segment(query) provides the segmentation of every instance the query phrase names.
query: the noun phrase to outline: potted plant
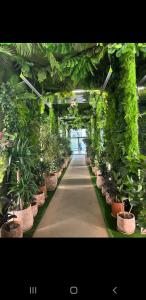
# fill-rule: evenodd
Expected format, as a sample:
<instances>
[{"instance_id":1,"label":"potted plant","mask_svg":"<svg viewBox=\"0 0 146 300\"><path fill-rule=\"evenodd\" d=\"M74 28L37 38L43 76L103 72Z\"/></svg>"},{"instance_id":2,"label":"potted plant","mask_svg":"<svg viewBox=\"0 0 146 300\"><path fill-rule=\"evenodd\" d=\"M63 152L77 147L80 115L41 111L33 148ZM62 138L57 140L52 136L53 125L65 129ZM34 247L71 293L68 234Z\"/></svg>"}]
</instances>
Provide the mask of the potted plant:
<instances>
[{"instance_id":1,"label":"potted plant","mask_svg":"<svg viewBox=\"0 0 146 300\"><path fill-rule=\"evenodd\" d=\"M97 159L96 156L93 162L92 169L92 173L96 176L100 174L99 169L99 164Z\"/></svg>"},{"instance_id":2,"label":"potted plant","mask_svg":"<svg viewBox=\"0 0 146 300\"><path fill-rule=\"evenodd\" d=\"M47 178L47 190L50 191L54 191L56 189L58 180L57 179L56 171L57 169L55 162L56 161L52 161L49 165L47 177L46 180Z\"/></svg>"},{"instance_id":3,"label":"potted plant","mask_svg":"<svg viewBox=\"0 0 146 300\"><path fill-rule=\"evenodd\" d=\"M117 214L124 211L124 202L125 198L121 192L123 187L123 179L120 172L118 172L112 171L112 176L110 182L110 186L109 191L108 189L110 195L112 199L111 208L112 206L112 211L111 213L113 217L117 218Z\"/></svg>"},{"instance_id":4,"label":"potted plant","mask_svg":"<svg viewBox=\"0 0 146 300\"><path fill-rule=\"evenodd\" d=\"M9 208L11 204L11 202L8 198L4 205L2 205L2 200L1 198L0 205L1 203L0 210L0 219L1 237L4 238L18 238L23 237L23 232L21 224L15 220L13 220L17 218L15 214L13 214L9 213Z\"/></svg>"},{"instance_id":5,"label":"potted plant","mask_svg":"<svg viewBox=\"0 0 146 300\"><path fill-rule=\"evenodd\" d=\"M47 190L45 178L45 173L47 170L47 166L45 162L41 160L42 161L40 161L36 164L33 172L36 184L37 184L38 188L38 195L42 194L43 192L45 196L46 199L47 197Z\"/></svg>"},{"instance_id":6,"label":"potted plant","mask_svg":"<svg viewBox=\"0 0 146 300\"><path fill-rule=\"evenodd\" d=\"M59 156L56 160L56 170L57 168L56 174L58 180L61 176L63 170L62 167L62 158L60 157Z\"/></svg>"},{"instance_id":7,"label":"potted plant","mask_svg":"<svg viewBox=\"0 0 146 300\"><path fill-rule=\"evenodd\" d=\"M129 210L123 213L119 213L117 216L117 226L118 230L122 232L127 234L131 234L134 233L136 226L135 216L133 212L135 211L136 214L136 208L140 209L140 213L138 215L138 221L140 226L142 226L142 222L143 216L145 209L145 185L146 187L145 180L145 170L144 172L145 165L143 159L136 158L126 162L126 165L123 171L124 174L123 179L123 184L121 192L125 198L125 200L128 200L129 206Z\"/></svg>"},{"instance_id":8,"label":"potted plant","mask_svg":"<svg viewBox=\"0 0 146 300\"><path fill-rule=\"evenodd\" d=\"M30 229L33 225L33 214L31 204L33 198L33 194L35 193L37 189L37 185L36 185L32 174L28 172L25 175L25 177L23 173L23 178L21 175L18 181L14 178L13 181L11 179L11 185L10 189L8 193L13 201L12 200L12 205L11 209L17 217L17 219L22 225L23 231L26 231Z\"/></svg>"},{"instance_id":9,"label":"potted plant","mask_svg":"<svg viewBox=\"0 0 146 300\"><path fill-rule=\"evenodd\" d=\"M37 204L38 206L39 207L43 205L45 201L45 193L41 191L37 191L37 193L35 194L33 194L33 198Z\"/></svg>"},{"instance_id":10,"label":"potted plant","mask_svg":"<svg viewBox=\"0 0 146 300\"><path fill-rule=\"evenodd\" d=\"M38 212L38 202L34 200L32 200L31 203L31 207L33 215L34 218L37 214Z\"/></svg>"}]
</instances>

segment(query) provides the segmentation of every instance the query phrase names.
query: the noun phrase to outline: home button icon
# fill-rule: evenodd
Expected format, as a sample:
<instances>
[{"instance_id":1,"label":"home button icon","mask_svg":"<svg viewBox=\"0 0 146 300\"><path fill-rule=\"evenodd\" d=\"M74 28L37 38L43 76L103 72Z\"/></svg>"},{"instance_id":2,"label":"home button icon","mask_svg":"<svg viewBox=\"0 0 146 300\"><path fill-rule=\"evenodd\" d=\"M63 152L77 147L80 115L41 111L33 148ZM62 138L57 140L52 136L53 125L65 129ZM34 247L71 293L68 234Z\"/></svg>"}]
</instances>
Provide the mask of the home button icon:
<instances>
[{"instance_id":1,"label":"home button icon","mask_svg":"<svg viewBox=\"0 0 146 300\"><path fill-rule=\"evenodd\" d=\"M78 294L78 288L75 286L71 286L70 289L70 294L73 294L71 295L75 294L74 295L77 294Z\"/></svg>"}]
</instances>

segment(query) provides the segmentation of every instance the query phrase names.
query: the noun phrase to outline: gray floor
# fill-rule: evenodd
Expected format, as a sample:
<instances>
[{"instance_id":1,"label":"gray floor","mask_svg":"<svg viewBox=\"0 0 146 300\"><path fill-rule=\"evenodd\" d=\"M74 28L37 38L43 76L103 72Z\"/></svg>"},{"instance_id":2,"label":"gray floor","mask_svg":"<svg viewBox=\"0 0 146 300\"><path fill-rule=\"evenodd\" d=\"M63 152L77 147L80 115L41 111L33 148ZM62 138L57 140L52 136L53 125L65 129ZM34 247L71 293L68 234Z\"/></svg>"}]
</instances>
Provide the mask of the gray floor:
<instances>
[{"instance_id":1,"label":"gray floor","mask_svg":"<svg viewBox=\"0 0 146 300\"><path fill-rule=\"evenodd\" d=\"M70 164L47 209L44 216L41 221L33 237L108 237L108 235L103 218L98 202L96 194L89 175L88 169L85 163L85 155L74 155Z\"/></svg>"}]
</instances>

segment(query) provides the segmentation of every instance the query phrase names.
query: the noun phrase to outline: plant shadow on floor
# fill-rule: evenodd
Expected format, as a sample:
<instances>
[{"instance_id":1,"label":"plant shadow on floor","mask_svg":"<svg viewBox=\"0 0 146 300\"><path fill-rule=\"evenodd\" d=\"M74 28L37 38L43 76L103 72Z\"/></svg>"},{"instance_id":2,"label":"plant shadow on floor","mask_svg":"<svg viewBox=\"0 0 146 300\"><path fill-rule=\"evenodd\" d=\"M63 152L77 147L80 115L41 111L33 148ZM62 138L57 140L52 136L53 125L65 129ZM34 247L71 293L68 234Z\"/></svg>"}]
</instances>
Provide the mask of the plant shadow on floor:
<instances>
[{"instance_id":1,"label":"plant shadow on floor","mask_svg":"<svg viewBox=\"0 0 146 300\"><path fill-rule=\"evenodd\" d=\"M91 177L91 180L94 186L98 201L100 205L101 210L103 214L104 219L109 236L109 237L126 238L146 238L146 235L141 234L139 229L137 227L135 233L130 235L123 234L117 231L117 225L116 218L112 217L111 214L111 206L106 203L105 199L102 194L100 189L97 188L96 183L96 176L94 176L92 172L91 167L88 167L89 172Z\"/></svg>"}]
</instances>

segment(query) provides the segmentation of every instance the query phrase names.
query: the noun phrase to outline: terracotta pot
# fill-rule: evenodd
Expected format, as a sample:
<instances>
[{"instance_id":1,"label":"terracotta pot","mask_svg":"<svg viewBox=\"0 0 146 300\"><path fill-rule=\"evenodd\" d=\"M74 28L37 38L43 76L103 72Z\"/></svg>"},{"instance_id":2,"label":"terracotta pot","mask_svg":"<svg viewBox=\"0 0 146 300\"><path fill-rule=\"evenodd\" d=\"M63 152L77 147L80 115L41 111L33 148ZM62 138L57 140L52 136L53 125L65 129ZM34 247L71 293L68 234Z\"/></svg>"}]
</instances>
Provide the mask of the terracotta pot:
<instances>
[{"instance_id":1,"label":"terracotta pot","mask_svg":"<svg viewBox=\"0 0 146 300\"><path fill-rule=\"evenodd\" d=\"M96 177L98 169L95 165L93 168L92 166L92 172Z\"/></svg>"},{"instance_id":2,"label":"terracotta pot","mask_svg":"<svg viewBox=\"0 0 146 300\"><path fill-rule=\"evenodd\" d=\"M55 190L57 186L57 182L58 182L56 174L53 173L49 175L47 179L47 190L50 191L54 191Z\"/></svg>"},{"instance_id":3,"label":"terracotta pot","mask_svg":"<svg viewBox=\"0 0 146 300\"><path fill-rule=\"evenodd\" d=\"M112 198L108 192L107 191L105 195L106 201L106 202L109 206L110 205L113 203L113 199Z\"/></svg>"},{"instance_id":4,"label":"terracotta pot","mask_svg":"<svg viewBox=\"0 0 146 300\"><path fill-rule=\"evenodd\" d=\"M15 221L11 221L9 222L8 222L2 225L1 232L1 237L4 238L19 238L23 237L23 230L21 225L19 225L21 224Z\"/></svg>"},{"instance_id":5,"label":"terracotta pot","mask_svg":"<svg viewBox=\"0 0 146 300\"><path fill-rule=\"evenodd\" d=\"M43 205L45 201L45 195L43 191L42 193L35 195L33 195L33 197L36 201L38 206L39 207Z\"/></svg>"},{"instance_id":6,"label":"terracotta pot","mask_svg":"<svg viewBox=\"0 0 146 300\"><path fill-rule=\"evenodd\" d=\"M13 219L18 223L21 224L22 228L23 226L22 219L23 215L22 214L22 210L16 210L18 211L13 210L9 212L12 214L17 216L15 217L18 217ZM11 220L10 220L7 222L11 222Z\"/></svg>"},{"instance_id":7,"label":"terracotta pot","mask_svg":"<svg viewBox=\"0 0 146 300\"><path fill-rule=\"evenodd\" d=\"M112 202L112 216L116 218L118 213L123 212L124 212L124 205L125 204L121 203Z\"/></svg>"},{"instance_id":8,"label":"terracotta pot","mask_svg":"<svg viewBox=\"0 0 146 300\"><path fill-rule=\"evenodd\" d=\"M126 234L133 234L135 231L136 225L135 218L134 214L127 212L122 212L117 214L117 227L118 231L119 231Z\"/></svg>"},{"instance_id":9,"label":"terracotta pot","mask_svg":"<svg viewBox=\"0 0 146 300\"><path fill-rule=\"evenodd\" d=\"M61 169L57 172L56 173L58 180L60 178L62 173Z\"/></svg>"},{"instance_id":10,"label":"terracotta pot","mask_svg":"<svg viewBox=\"0 0 146 300\"><path fill-rule=\"evenodd\" d=\"M33 217L35 217L37 215L38 211L38 206L37 202L32 202L31 204L32 214L33 212Z\"/></svg>"},{"instance_id":11,"label":"terracotta pot","mask_svg":"<svg viewBox=\"0 0 146 300\"><path fill-rule=\"evenodd\" d=\"M66 167L66 163L64 162L62 166L62 169L65 169Z\"/></svg>"},{"instance_id":12,"label":"terracotta pot","mask_svg":"<svg viewBox=\"0 0 146 300\"><path fill-rule=\"evenodd\" d=\"M23 231L26 231L31 229L33 225L33 215L31 205L30 206L22 210L22 214L23 226Z\"/></svg>"},{"instance_id":13,"label":"terracotta pot","mask_svg":"<svg viewBox=\"0 0 146 300\"><path fill-rule=\"evenodd\" d=\"M66 166L68 166L69 162L69 156L66 160Z\"/></svg>"},{"instance_id":14,"label":"terracotta pot","mask_svg":"<svg viewBox=\"0 0 146 300\"><path fill-rule=\"evenodd\" d=\"M39 191L45 194L45 200L47 197L47 189L46 185L46 184L39 187Z\"/></svg>"},{"instance_id":15,"label":"terracotta pot","mask_svg":"<svg viewBox=\"0 0 146 300\"><path fill-rule=\"evenodd\" d=\"M61 172L65 171L64 170L63 165L61 168Z\"/></svg>"},{"instance_id":16,"label":"terracotta pot","mask_svg":"<svg viewBox=\"0 0 146 300\"><path fill-rule=\"evenodd\" d=\"M146 234L146 229L142 227L141 228L141 234Z\"/></svg>"},{"instance_id":17,"label":"terracotta pot","mask_svg":"<svg viewBox=\"0 0 146 300\"><path fill-rule=\"evenodd\" d=\"M11 212L18 217L16 218L18 219L15 219L17 222L21 224L23 231L26 231L31 229L33 225L33 215L31 205L28 206L28 207L22 210L14 211Z\"/></svg>"},{"instance_id":18,"label":"terracotta pot","mask_svg":"<svg viewBox=\"0 0 146 300\"><path fill-rule=\"evenodd\" d=\"M98 168L96 175L97 176L101 175L101 172Z\"/></svg>"},{"instance_id":19,"label":"terracotta pot","mask_svg":"<svg viewBox=\"0 0 146 300\"><path fill-rule=\"evenodd\" d=\"M102 195L105 196L106 196L107 190L107 188L104 184L102 187Z\"/></svg>"},{"instance_id":20,"label":"terracotta pot","mask_svg":"<svg viewBox=\"0 0 146 300\"><path fill-rule=\"evenodd\" d=\"M96 182L97 187L101 189L104 183L104 179L103 176L101 176L97 175Z\"/></svg>"}]
</instances>

